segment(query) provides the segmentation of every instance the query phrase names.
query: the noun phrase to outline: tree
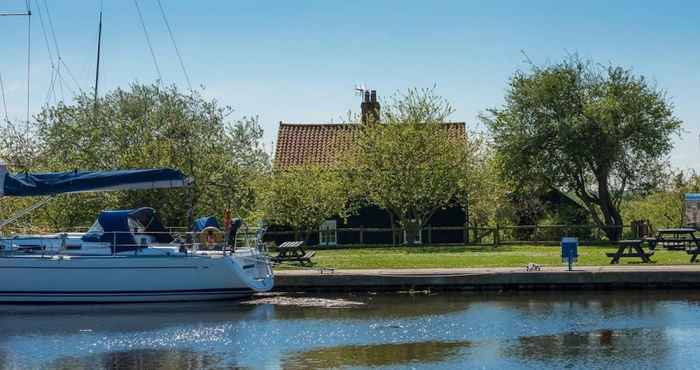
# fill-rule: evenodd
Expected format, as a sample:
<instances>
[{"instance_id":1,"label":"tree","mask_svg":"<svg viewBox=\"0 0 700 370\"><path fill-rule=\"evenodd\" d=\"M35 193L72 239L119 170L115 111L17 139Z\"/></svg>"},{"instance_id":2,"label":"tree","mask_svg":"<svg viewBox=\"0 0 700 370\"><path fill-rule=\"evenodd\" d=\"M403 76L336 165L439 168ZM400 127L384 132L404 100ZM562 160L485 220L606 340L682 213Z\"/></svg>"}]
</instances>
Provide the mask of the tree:
<instances>
[{"instance_id":1,"label":"tree","mask_svg":"<svg viewBox=\"0 0 700 370\"><path fill-rule=\"evenodd\" d=\"M260 207L264 212L264 218L273 224L289 226L299 233L303 234L303 239L307 240L309 231L317 229L324 221L333 217L347 218L353 210L348 189L338 171L313 165L306 165L283 170L276 170L261 183L263 190L259 199L261 202Z\"/></svg>"},{"instance_id":2,"label":"tree","mask_svg":"<svg viewBox=\"0 0 700 370\"><path fill-rule=\"evenodd\" d=\"M99 99L96 111L94 99L86 95L78 96L71 105L58 104L44 109L36 118L34 139L37 143L38 151L31 167L22 169L32 171L60 171L78 169L106 170L135 168L168 167L179 169L195 180L192 189L135 191L97 194L83 194L59 198L40 213L43 223L60 228L89 224L100 209L156 206L167 224L183 225L191 196L195 214L222 214L225 208L230 207L244 217L255 207L254 180L269 167L269 160L261 145L262 130L255 116L234 121L228 119L233 109L219 106L216 101L204 99L198 92L182 93L176 88L134 84L128 90L116 89Z\"/></svg>"},{"instance_id":3,"label":"tree","mask_svg":"<svg viewBox=\"0 0 700 370\"><path fill-rule=\"evenodd\" d=\"M574 193L585 206L595 223L604 228L609 239L616 240L620 237L623 220L620 210L620 203L625 192L653 188L659 180L658 176L665 157L672 148L672 134L679 132L682 122L673 115L673 107L664 92L649 84L644 77L634 75L631 70L610 65L605 67L572 56L560 63L544 67L533 66L530 72L516 72L510 80L504 106L490 110L482 119L490 129L502 172L507 179L517 184L537 182L565 193Z\"/></svg>"},{"instance_id":4,"label":"tree","mask_svg":"<svg viewBox=\"0 0 700 370\"><path fill-rule=\"evenodd\" d=\"M655 227L677 227L683 225L683 219L682 214L685 197L685 193L695 193L700 192L700 177L692 171L687 174L681 171L676 173L670 172L665 176L671 180L659 189L650 193L640 194L636 194L623 201L621 207L624 211L625 219L628 222L640 220L647 220Z\"/></svg>"},{"instance_id":5,"label":"tree","mask_svg":"<svg viewBox=\"0 0 700 370\"><path fill-rule=\"evenodd\" d=\"M485 162L479 156L479 146L473 141L468 140L463 130L451 130L445 123L452 110L451 106L442 98L434 94L433 89L421 90L413 89L404 94L395 96L393 102L382 111L381 122L367 122L359 132L356 142L356 147L348 156L346 165L355 198L361 198L390 212L396 222L406 230L408 240L415 240L416 233L426 224L438 209L456 206L466 207L468 194L472 193L474 200L482 200L472 192L476 187L479 170Z\"/></svg>"}]
</instances>

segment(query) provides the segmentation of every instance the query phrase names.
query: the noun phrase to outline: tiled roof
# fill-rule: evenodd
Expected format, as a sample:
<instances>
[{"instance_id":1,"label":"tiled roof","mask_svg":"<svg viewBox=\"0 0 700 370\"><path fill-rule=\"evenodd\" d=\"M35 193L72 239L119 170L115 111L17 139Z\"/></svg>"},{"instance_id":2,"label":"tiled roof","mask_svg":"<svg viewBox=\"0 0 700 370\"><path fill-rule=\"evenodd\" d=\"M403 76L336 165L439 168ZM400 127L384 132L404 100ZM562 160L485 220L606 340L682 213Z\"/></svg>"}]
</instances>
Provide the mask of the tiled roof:
<instances>
[{"instance_id":1,"label":"tiled roof","mask_svg":"<svg viewBox=\"0 0 700 370\"><path fill-rule=\"evenodd\" d=\"M280 122L278 131L274 164L275 168L282 169L294 166L311 164L328 165L333 164L342 152L352 147L359 124L320 124L288 123ZM461 122L450 122L444 124L450 137L462 137L466 136L465 124Z\"/></svg>"}]
</instances>

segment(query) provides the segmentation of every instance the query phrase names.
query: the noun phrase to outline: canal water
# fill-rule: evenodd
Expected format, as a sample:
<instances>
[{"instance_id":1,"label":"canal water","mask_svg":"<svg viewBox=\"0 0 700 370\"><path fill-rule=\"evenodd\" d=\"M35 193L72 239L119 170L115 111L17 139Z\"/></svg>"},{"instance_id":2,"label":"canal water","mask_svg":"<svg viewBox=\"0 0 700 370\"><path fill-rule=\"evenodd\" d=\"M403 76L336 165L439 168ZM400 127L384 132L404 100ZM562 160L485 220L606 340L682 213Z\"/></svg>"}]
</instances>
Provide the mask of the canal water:
<instances>
[{"instance_id":1,"label":"canal water","mask_svg":"<svg viewBox=\"0 0 700 370\"><path fill-rule=\"evenodd\" d=\"M346 369L367 368L390 369L534 368L539 369L586 368L683 369L700 367L700 291L608 291L596 292L387 294L271 296L248 303L220 303L33 306L0 306L0 369L230 369Z\"/></svg>"}]
</instances>

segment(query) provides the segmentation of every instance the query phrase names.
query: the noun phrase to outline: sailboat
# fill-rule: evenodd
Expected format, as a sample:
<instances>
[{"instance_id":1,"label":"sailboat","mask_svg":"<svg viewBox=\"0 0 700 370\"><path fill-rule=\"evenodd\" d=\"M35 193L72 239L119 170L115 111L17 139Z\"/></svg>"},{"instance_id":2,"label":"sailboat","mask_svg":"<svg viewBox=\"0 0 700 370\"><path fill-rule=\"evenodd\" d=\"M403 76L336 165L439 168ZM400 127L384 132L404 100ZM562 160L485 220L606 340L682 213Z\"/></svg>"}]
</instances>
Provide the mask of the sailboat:
<instances>
[{"instance_id":1,"label":"sailboat","mask_svg":"<svg viewBox=\"0 0 700 370\"><path fill-rule=\"evenodd\" d=\"M263 252L259 236L258 243L236 248L225 247L216 251L199 251L194 243L177 240L163 227L154 210L148 207L134 210L102 211L93 226L86 233L58 233L46 235L11 235L0 238L0 302L36 302L51 303L191 301L234 299L246 297L256 292L268 292L275 283L270 261ZM189 180L179 171L171 169L150 169L107 171L75 171L56 173L26 174L10 174L4 165L0 164L0 197L42 197L38 203L0 222L0 231L11 223L60 195L86 192L170 188L189 186Z\"/></svg>"}]
</instances>

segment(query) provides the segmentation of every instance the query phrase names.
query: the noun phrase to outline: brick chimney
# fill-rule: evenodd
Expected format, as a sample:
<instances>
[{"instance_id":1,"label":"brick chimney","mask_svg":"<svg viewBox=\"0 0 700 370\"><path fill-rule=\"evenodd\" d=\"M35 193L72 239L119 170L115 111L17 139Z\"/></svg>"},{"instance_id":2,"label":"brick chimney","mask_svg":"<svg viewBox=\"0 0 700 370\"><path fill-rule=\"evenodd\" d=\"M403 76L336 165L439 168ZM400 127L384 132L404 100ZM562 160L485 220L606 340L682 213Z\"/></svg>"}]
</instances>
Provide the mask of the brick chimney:
<instances>
[{"instance_id":1,"label":"brick chimney","mask_svg":"<svg viewBox=\"0 0 700 370\"><path fill-rule=\"evenodd\" d=\"M363 98L361 105L361 120L362 124L374 123L379 122L380 116L380 104L377 100L376 90L369 91L364 91Z\"/></svg>"}]
</instances>

